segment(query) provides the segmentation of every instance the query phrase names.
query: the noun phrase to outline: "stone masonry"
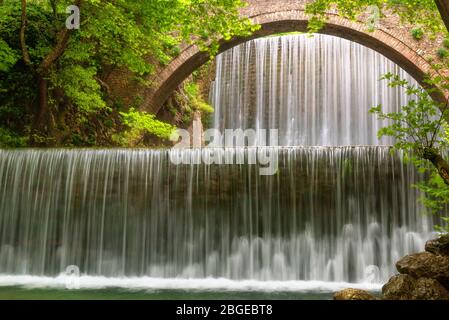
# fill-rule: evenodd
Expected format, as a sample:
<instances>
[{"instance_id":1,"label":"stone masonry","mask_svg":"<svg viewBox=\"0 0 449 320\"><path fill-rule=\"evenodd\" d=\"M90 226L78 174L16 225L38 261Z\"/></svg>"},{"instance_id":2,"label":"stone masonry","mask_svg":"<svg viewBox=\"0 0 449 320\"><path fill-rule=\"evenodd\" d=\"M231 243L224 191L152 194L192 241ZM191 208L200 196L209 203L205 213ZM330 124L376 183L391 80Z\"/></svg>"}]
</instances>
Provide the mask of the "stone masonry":
<instances>
[{"instance_id":1,"label":"stone masonry","mask_svg":"<svg viewBox=\"0 0 449 320\"><path fill-rule=\"evenodd\" d=\"M443 38L415 40L410 34L411 26L403 24L396 15L388 15L381 19L376 30L372 32L368 31L368 26L365 21L366 17L362 17L357 21L352 21L339 16L336 11L327 13L327 23L320 33L341 37L364 45L379 52L399 65L422 84L426 74L432 72L431 65L429 58L436 60L436 51L441 45ZM261 25L261 29L248 38L236 38L221 44L220 51L224 51L251 39L279 33L296 31L303 32L307 31L308 16L304 12L305 3L311 0L246 0L250 4L240 12L249 18L255 23ZM163 104L177 87L194 71L209 60L208 53L200 52L196 46L187 46L169 65L155 73L150 80L152 84L150 88L142 89L138 92L127 93L134 96L139 95L144 97L140 110L157 114ZM114 78L109 80L114 84Z\"/></svg>"}]
</instances>

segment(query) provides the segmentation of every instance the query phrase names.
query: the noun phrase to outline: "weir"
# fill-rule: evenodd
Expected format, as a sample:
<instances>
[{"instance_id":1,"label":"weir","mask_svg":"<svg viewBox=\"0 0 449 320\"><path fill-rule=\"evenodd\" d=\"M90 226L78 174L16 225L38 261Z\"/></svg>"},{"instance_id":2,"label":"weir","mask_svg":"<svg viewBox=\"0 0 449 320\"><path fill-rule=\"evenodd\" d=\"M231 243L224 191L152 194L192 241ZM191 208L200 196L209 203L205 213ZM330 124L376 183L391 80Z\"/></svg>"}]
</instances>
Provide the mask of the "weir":
<instances>
[{"instance_id":1,"label":"weir","mask_svg":"<svg viewBox=\"0 0 449 320\"><path fill-rule=\"evenodd\" d=\"M223 278L233 280L280 281L292 280L365 283L382 283L395 273L394 263L406 254L421 250L426 240L432 237L433 220L419 203L417 190L409 186L421 178L413 166L402 163L403 154L394 154L383 144L392 144L390 140L379 141L375 133L383 125L367 113L369 108L382 103L386 110L395 111L408 100L404 91L389 88L379 77L388 72L398 73L414 83L411 77L390 61L371 50L351 42L329 36L290 35L255 40L234 48L218 56L216 76L210 96L215 109L214 129L279 129L278 170L274 175L259 175L259 166L246 161L235 165L199 164L172 164L169 150L0 150L0 275L15 275L57 276L69 266L78 266L82 274L93 276L195 279ZM246 159L256 148L224 148L225 156L241 152ZM187 157L207 151L199 149L179 149L179 153Z\"/></svg>"},{"instance_id":2,"label":"weir","mask_svg":"<svg viewBox=\"0 0 449 320\"><path fill-rule=\"evenodd\" d=\"M134 276L198 278L213 277L235 279L280 280L367 281L368 276L378 283L393 273L395 261L405 254L421 249L432 227L430 218L421 216L422 208L416 205L417 192L409 186L419 178L413 168L402 164L399 156L391 155L388 147L297 147L279 149L279 172L273 176L261 176L255 165L171 165L168 151L134 150L52 150L0 151L0 269L7 274L57 275L70 265L77 265L83 274L109 276ZM184 153L196 152L188 149Z\"/></svg>"}]
</instances>

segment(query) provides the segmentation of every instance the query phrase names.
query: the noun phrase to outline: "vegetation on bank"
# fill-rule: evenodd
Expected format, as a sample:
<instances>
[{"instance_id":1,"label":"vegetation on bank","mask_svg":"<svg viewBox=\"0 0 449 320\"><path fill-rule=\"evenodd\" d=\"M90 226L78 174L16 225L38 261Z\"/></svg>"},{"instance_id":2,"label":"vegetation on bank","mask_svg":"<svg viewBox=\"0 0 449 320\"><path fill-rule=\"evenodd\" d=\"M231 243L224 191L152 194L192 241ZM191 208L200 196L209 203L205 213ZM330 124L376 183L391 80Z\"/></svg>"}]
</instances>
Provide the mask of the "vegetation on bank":
<instances>
[{"instance_id":1,"label":"vegetation on bank","mask_svg":"<svg viewBox=\"0 0 449 320\"><path fill-rule=\"evenodd\" d=\"M104 80L115 70L125 70L132 74L128 76L143 86L151 86L148 80L157 68L166 64L179 53L181 44L196 44L213 55L217 52L219 39L248 35L257 28L247 19L239 17L238 10L245 4L240 0L75 0L71 1L61 0L0 0L0 146L7 147L36 146L133 146L144 138L143 134L164 139L173 127L158 120L155 115L137 112L142 97L136 97L133 103L125 103L111 94L110 85ZM81 25L79 30L68 30L65 25L67 17L66 8L75 3L81 10ZM190 90L197 102L203 100L194 91Z\"/></svg>"},{"instance_id":2,"label":"vegetation on bank","mask_svg":"<svg viewBox=\"0 0 449 320\"><path fill-rule=\"evenodd\" d=\"M213 62L209 62L197 70L179 87L166 104L165 108L169 111L174 120L174 122L178 127L187 128L192 123L195 111L200 111L202 118L202 122L205 127L210 127L212 124L211 116L214 111L213 107L207 102L206 98L209 94L211 84L213 80L215 68Z\"/></svg>"}]
</instances>

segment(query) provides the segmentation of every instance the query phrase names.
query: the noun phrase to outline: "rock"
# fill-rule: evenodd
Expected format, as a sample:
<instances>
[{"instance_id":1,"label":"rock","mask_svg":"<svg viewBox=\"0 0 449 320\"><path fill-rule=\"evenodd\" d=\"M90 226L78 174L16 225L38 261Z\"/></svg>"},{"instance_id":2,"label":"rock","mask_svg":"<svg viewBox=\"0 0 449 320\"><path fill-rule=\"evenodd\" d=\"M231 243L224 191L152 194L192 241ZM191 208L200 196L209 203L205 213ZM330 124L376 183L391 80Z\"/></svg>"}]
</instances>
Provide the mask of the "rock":
<instances>
[{"instance_id":1,"label":"rock","mask_svg":"<svg viewBox=\"0 0 449 320\"><path fill-rule=\"evenodd\" d=\"M414 283L415 279L408 275L394 275L388 282L388 283L383 286L382 289L383 298L389 300L411 300L411 292L413 291Z\"/></svg>"},{"instance_id":2,"label":"rock","mask_svg":"<svg viewBox=\"0 0 449 320\"><path fill-rule=\"evenodd\" d=\"M382 291L383 295L383 299L388 300L449 300L449 291L447 290L435 279L423 278L416 279L409 275L405 274L400 274L391 278L387 284L383 286Z\"/></svg>"},{"instance_id":3,"label":"rock","mask_svg":"<svg viewBox=\"0 0 449 320\"><path fill-rule=\"evenodd\" d=\"M378 300L378 298L372 294L366 291L357 289L349 288L335 293L333 299L336 300Z\"/></svg>"},{"instance_id":4,"label":"rock","mask_svg":"<svg viewBox=\"0 0 449 320\"><path fill-rule=\"evenodd\" d=\"M396 266L399 273L404 274L410 275L416 279L421 278L427 278L434 279L441 283L446 289L449 289L449 256L445 256L435 255L431 253L427 252L423 252L406 256L397 262Z\"/></svg>"},{"instance_id":5,"label":"rock","mask_svg":"<svg viewBox=\"0 0 449 320\"><path fill-rule=\"evenodd\" d=\"M416 282L416 284L413 291L413 295L415 299L420 300L449 300L449 291L444 287L435 279L423 278L419 278Z\"/></svg>"},{"instance_id":6,"label":"rock","mask_svg":"<svg viewBox=\"0 0 449 320\"><path fill-rule=\"evenodd\" d=\"M437 239L427 241L425 248L426 251L437 255L442 255L449 256L449 234L446 234Z\"/></svg>"}]
</instances>

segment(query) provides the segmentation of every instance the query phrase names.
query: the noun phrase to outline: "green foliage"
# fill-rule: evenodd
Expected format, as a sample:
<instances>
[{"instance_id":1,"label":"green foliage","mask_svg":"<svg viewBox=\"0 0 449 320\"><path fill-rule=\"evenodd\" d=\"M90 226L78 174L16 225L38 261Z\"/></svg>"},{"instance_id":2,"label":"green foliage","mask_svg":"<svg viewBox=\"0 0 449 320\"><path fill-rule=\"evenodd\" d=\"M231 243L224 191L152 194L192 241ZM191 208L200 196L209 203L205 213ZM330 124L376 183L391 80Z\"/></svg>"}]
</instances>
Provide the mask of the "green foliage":
<instances>
[{"instance_id":1,"label":"green foliage","mask_svg":"<svg viewBox=\"0 0 449 320\"><path fill-rule=\"evenodd\" d=\"M186 93L191 104L191 108L195 110L197 110L203 113L213 113L214 111L213 107L204 100L201 94L200 89L198 84L192 82L188 82L184 87L184 89Z\"/></svg>"},{"instance_id":2,"label":"green foliage","mask_svg":"<svg viewBox=\"0 0 449 320\"><path fill-rule=\"evenodd\" d=\"M120 112L123 124L126 126L126 130L114 136L114 141L123 146L137 146L142 144L146 134L148 134L165 140L169 140L174 131L175 133L176 127L158 120L156 119L154 115L143 112L136 111L133 107L127 112Z\"/></svg>"},{"instance_id":3,"label":"green foliage","mask_svg":"<svg viewBox=\"0 0 449 320\"><path fill-rule=\"evenodd\" d=\"M446 225L441 226L439 225L435 226L435 230L440 233L442 234L446 234L449 233L449 217L441 217L442 222Z\"/></svg>"},{"instance_id":4,"label":"green foliage","mask_svg":"<svg viewBox=\"0 0 449 320\"><path fill-rule=\"evenodd\" d=\"M422 199L423 202L432 212L437 213L444 209L449 203L449 189L446 185L441 177L436 173L432 172L431 176L428 181L418 183L416 186L423 191L424 191L427 197Z\"/></svg>"},{"instance_id":5,"label":"green foliage","mask_svg":"<svg viewBox=\"0 0 449 320\"><path fill-rule=\"evenodd\" d=\"M240 0L83 0L81 10L81 29L73 32L62 54L43 77L48 80L49 122L54 127L48 132L36 132L30 141L40 141L44 144L68 141L90 144L96 141L98 134L109 136L113 130L105 123L109 117L102 117L106 113L113 119L122 118L119 112L132 106L126 105L118 109L105 78L115 70L128 70L133 74L128 77L135 80L137 84L148 86L147 77L160 66L168 63L181 52L180 46L194 44L213 55L217 53L220 39L228 40L236 36L247 36L260 27L251 24L250 19L239 16L239 9L246 4ZM39 103L37 73L38 67L57 44L60 31L64 29L67 15L64 9L74 1L66 0L27 0L27 13L26 44L31 60L31 67L23 62L19 36L21 24L21 2L14 0L0 1L0 123L5 123L13 132L26 133L26 127L33 126L32 120L38 113ZM194 107L210 113L210 106L197 98ZM73 139L66 139L67 131L73 131ZM91 126L92 118L97 123ZM57 139L53 139L55 135L61 135Z\"/></svg>"},{"instance_id":6,"label":"green foliage","mask_svg":"<svg viewBox=\"0 0 449 320\"><path fill-rule=\"evenodd\" d=\"M20 18L21 13L20 8L20 2L13 1L0 5L0 124L7 124L10 129L18 132L23 130L25 126L26 114L32 101L37 101L37 89L36 80L31 72L24 65L21 58L21 51L19 42ZM42 12L39 6L30 3L28 10L28 30L27 41L30 47L29 53L33 64L43 57L46 48L54 39L54 34L51 32L42 32L42 30L51 30L51 17L49 13Z\"/></svg>"},{"instance_id":7,"label":"green foliage","mask_svg":"<svg viewBox=\"0 0 449 320\"><path fill-rule=\"evenodd\" d=\"M439 48L437 51L437 55L441 58L439 59L444 59L448 57L449 57L449 51L445 48Z\"/></svg>"},{"instance_id":8,"label":"green foliage","mask_svg":"<svg viewBox=\"0 0 449 320\"><path fill-rule=\"evenodd\" d=\"M325 20L324 16L314 16L310 18L308 22L308 29L310 33L315 33L322 29L325 25Z\"/></svg>"},{"instance_id":9,"label":"green foliage","mask_svg":"<svg viewBox=\"0 0 449 320\"><path fill-rule=\"evenodd\" d=\"M26 146L27 142L27 137L20 136L16 134L10 130L6 129L7 128L0 127L0 148L13 148L22 147Z\"/></svg>"},{"instance_id":10,"label":"green foliage","mask_svg":"<svg viewBox=\"0 0 449 320\"><path fill-rule=\"evenodd\" d=\"M83 117L87 114L94 112L100 109L107 108L101 92L101 87L95 78L97 71L95 67L84 67L77 65L68 65L59 73L54 75L53 83L54 85L63 89L67 97L72 103L76 105L79 112L79 116Z\"/></svg>"},{"instance_id":11,"label":"green foliage","mask_svg":"<svg viewBox=\"0 0 449 320\"><path fill-rule=\"evenodd\" d=\"M5 72L9 71L10 68L16 64L20 57L18 53L14 50L10 48L8 44L2 39L0 37L0 72Z\"/></svg>"},{"instance_id":12,"label":"green foliage","mask_svg":"<svg viewBox=\"0 0 449 320\"><path fill-rule=\"evenodd\" d=\"M424 30L422 28L418 27L417 28L413 28L411 31L411 34L415 40L421 40L424 36Z\"/></svg>"},{"instance_id":13,"label":"green foliage","mask_svg":"<svg viewBox=\"0 0 449 320\"><path fill-rule=\"evenodd\" d=\"M420 25L425 30L432 34L436 34L442 32L447 32L434 0L316 0L306 5L306 12L313 16L309 28L311 32L315 32L320 29L326 20L325 13L331 9L336 8L341 16L345 17L352 20L356 20L360 16L366 14L372 6L377 6L383 12L391 12L399 15L402 21L415 25Z\"/></svg>"},{"instance_id":14,"label":"green foliage","mask_svg":"<svg viewBox=\"0 0 449 320\"><path fill-rule=\"evenodd\" d=\"M424 181L418 183L414 186L423 192L425 196L421 198L422 202L431 213L436 214L440 214L443 212L449 213L449 187L445 183L439 174L434 171L436 170L428 169L431 171L430 178ZM436 230L443 233L449 233L449 216L442 216L441 219L445 226L437 225Z\"/></svg>"},{"instance_id":15,"label":"green foliage","mask_svg":"<svg viewBox=\"0 0 449 320\"><path fill-rule=\"evenodd\" d=\"M449 38L445 38L444 40L443 38L443 46L447 49L449 49Z\"/></svg>"},{"instance_id":16,"label":"green foliage","mask_svg":"<svg viewBox=\"0 0 449 320\"><path fill-rule=\"evenodd\" d=\"M447 141L441 137L445 136L446 123L445 119L449 116L449 112L447 108L436 102L429 96L430 91L414 85L410 85L407 81L400 78L400 76L389 73L383 76L383 80L388 80L390 87L403 87L407 93L411 98L407 105L401 107L401 112L386 113L382 112L382 106L380 105L371 109L370 113L375 114L381 120L388 120L391 124L380 129L378 134L379 138L386 136L394 137L396 141L395 148L397 149L417 152L420 156L427 147L443 151L447 146Z\"/></svg>"},{"instance_id":17,"label":"green foliage","mask_svg":"<svg viewBox=\"0 0 449 320\"><path fill-rule=\"evenodd\" d=\"M387 121L388 125L380 129L378 134L379 138L389 136L395 139L394 149L404 151L406 161L412 162L428 178L415 185L425 195L422 199L423 204L433 213L441 214L443 222L446 218L443 212L449 209L449 187L442 178L435 167L428 161L427 152L438 154L446 154L449 146L449 130L447 122L449 118L449 109L444 105L433 100L430 96L436 89L424 89L410 84L397 75L387 74L383 78L389 81L389 87L402 87L411 98L407 105L401 107L401 112L384 113L380 105L371 109L370 113L377 115L378 119ZM445 86L446 79L437 77L432 80L428 80L429 84L433 82ZM445 227L437 226L438 230L443 231Z\"/></svg>"},{"instance_id":18,"label":"green foliage","mask_svg":"<svg viewBox=\"0 0 449 320\"><path fill-rule=\"evenodd\" d=\"M205 89L203 80L196 81L196 77L207 77L209 71L208 66L205 66L197 71L195 76L191 79L186 80L180 88L175 92L174 99L167 105L168 109L172 115L176 124L181 127L188 127L191 123L194 117L196 111L200 112L202 122L205 127L209 127L212 118L211 116L214 111L213 107L208 103L204 97L204 89Z\"/></svg>"}]
</instances>

